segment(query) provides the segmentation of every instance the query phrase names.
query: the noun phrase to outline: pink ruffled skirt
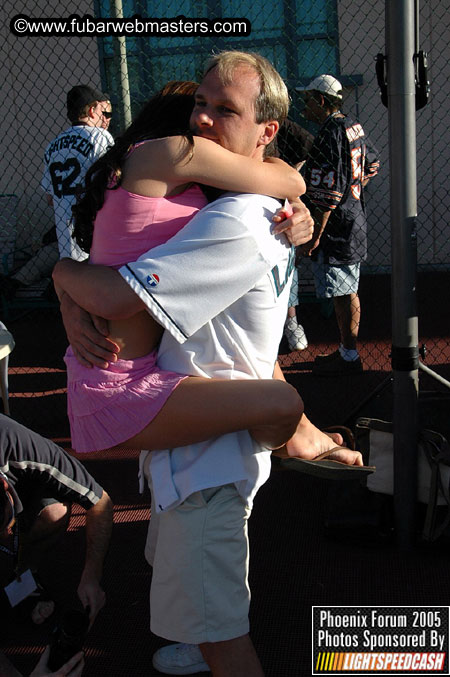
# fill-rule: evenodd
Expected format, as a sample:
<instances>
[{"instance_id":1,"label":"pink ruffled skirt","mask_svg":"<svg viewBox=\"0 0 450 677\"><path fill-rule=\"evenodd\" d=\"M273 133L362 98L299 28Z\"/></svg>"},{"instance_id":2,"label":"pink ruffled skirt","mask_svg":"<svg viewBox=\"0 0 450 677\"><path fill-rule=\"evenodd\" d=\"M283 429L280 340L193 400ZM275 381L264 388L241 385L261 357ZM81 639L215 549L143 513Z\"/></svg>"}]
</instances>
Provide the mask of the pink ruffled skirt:
<instances>
[{"instance_id":1,"label":"pink ruffled skirt","mask_svg":"<svg viewBox=\"0 0 450 677\"><path fill-rule=\"evenodd\" d=\"M72 446L78 452L91 452L111 448L129 439L144 429L155 417L173 391L187 376L159 369L156 363L157 353L154 351L143 357L131 360L119 360L115 363L111 363L107 369L82 367L69 347L64 358L67 367L68 383L67 391L69 420L71 429Z\"/></svg>"}]
</instances>

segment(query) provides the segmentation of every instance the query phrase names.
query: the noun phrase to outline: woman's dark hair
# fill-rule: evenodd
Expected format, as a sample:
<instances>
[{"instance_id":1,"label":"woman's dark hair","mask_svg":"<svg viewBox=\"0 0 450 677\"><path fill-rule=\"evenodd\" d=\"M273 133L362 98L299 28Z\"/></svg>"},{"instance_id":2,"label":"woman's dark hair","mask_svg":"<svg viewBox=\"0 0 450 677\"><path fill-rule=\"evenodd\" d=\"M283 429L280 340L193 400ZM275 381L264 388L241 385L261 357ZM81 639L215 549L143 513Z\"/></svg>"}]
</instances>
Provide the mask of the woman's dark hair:
<instances>
[{"instance_id":1,"label":"woman's dark hair","mask_svg":"<svg viewBox=\"0 0 450 677\"><path fill-rule=\"evenodd\" d=\"M106 189L117 189L122 181L122 170L123 164L131 148L141 141L179 135L185 136L190 145L194 144L189 128L189 121L194 102L194 94L199 84L191 81L171 81L147 102L136 118L123 134L116 141L113 147L93 164L86 173L84 189L76 203L72 208L74 229L73 235L79 245L85 252L89 252L91 247L94 223L97 213L104 203Z\"/></svg>"}]
</instances>

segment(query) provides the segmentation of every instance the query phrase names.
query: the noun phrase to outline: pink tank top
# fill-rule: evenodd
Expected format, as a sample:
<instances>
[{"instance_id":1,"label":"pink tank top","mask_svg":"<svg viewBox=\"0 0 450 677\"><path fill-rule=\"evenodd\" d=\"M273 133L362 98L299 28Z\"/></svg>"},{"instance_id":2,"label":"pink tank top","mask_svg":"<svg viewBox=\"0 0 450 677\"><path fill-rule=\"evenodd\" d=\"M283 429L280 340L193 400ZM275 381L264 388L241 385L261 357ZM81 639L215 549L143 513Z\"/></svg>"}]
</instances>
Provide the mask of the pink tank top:
<instances>
[{"instance_id":1,"label":"pink tank top","mask_svg":"<svg viewBox=\"0 0 450 677\"><path fill-rule=\"evenodd\" d=\"M206 198L199 186L194 184L181 193L168 197L146 197L131 193L120 187L113 190L106 190L104 205L97 214L94 226L93 240L90 255L90 263L101 264L116 268L133 261L154 247L164 243L178 232L207 202Z\"/></svg>"}]
</instances>

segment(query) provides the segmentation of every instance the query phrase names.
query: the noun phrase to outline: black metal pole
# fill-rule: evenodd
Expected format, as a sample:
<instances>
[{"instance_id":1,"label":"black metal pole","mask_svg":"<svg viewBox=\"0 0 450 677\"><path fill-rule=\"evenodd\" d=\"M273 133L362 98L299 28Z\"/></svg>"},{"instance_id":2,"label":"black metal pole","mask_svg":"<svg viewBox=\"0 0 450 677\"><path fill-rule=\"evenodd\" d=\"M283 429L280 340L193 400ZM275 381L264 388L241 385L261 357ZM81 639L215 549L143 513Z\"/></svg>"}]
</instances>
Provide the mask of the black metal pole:
<instances>
[{"instance_id":1,"label":"black metal pole","mask_svg":"<svg viewBox=\"0 0 450 677\"><path fill-rule=\"evenodd\" d=\"M417 475L418 345L418 326L416 304L416 271L417 267L416 234L417 201L416 180L416 142L414 56L416 35L415 14L416 10L414 0L386 0L386 39L387 49L390 173L391 242L392 248L392 357L394 404L393 420L394 440L394 503L397 541L401 548L410 548L415 538L415 518Z\"/></svg>"}]
</instances>

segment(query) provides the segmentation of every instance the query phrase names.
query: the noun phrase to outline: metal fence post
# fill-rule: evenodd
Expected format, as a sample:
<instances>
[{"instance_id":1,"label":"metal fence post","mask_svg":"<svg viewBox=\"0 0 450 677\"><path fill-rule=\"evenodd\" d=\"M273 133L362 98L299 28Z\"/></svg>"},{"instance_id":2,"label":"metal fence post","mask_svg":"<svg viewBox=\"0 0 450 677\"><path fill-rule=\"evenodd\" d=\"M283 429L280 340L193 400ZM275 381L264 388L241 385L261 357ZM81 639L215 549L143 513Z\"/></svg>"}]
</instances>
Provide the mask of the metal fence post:
<instances>
[{"instance_id":1,"label":"metal fence post","mask_svg":"<svg viewBox=\"0 0 450 677\"><path fill-rule=\"evenodd\" d=\"M394 501L397 539L400 547L410 547L414 540L417 473L418 356L418 322L416 304L416 272L417 268L416 235L417 200L416 177L416 142L414 56L415 34L415 9L413 0L386 0L386 33L388 76L389 141L390 155L390 183L392 290L392 365L394 378Z\"/></svg>"},{"instance_id":2,"label":"metal fence post","mask_svg":"<svg viewBox=\"0 0 450 677\"><path fill-rule=\"evenodd\" d=\"M120 96L121 116L123 120L123 128L128 127L131 123L132 119L131 112L131 103L127 55L126 40L126 36L119 36L115 38L115 52L118 72L119 76L118 89ZM123 18L123 7L122 0L113 0L113 13L116 18Z\"/></svg>"}]
</instances>

